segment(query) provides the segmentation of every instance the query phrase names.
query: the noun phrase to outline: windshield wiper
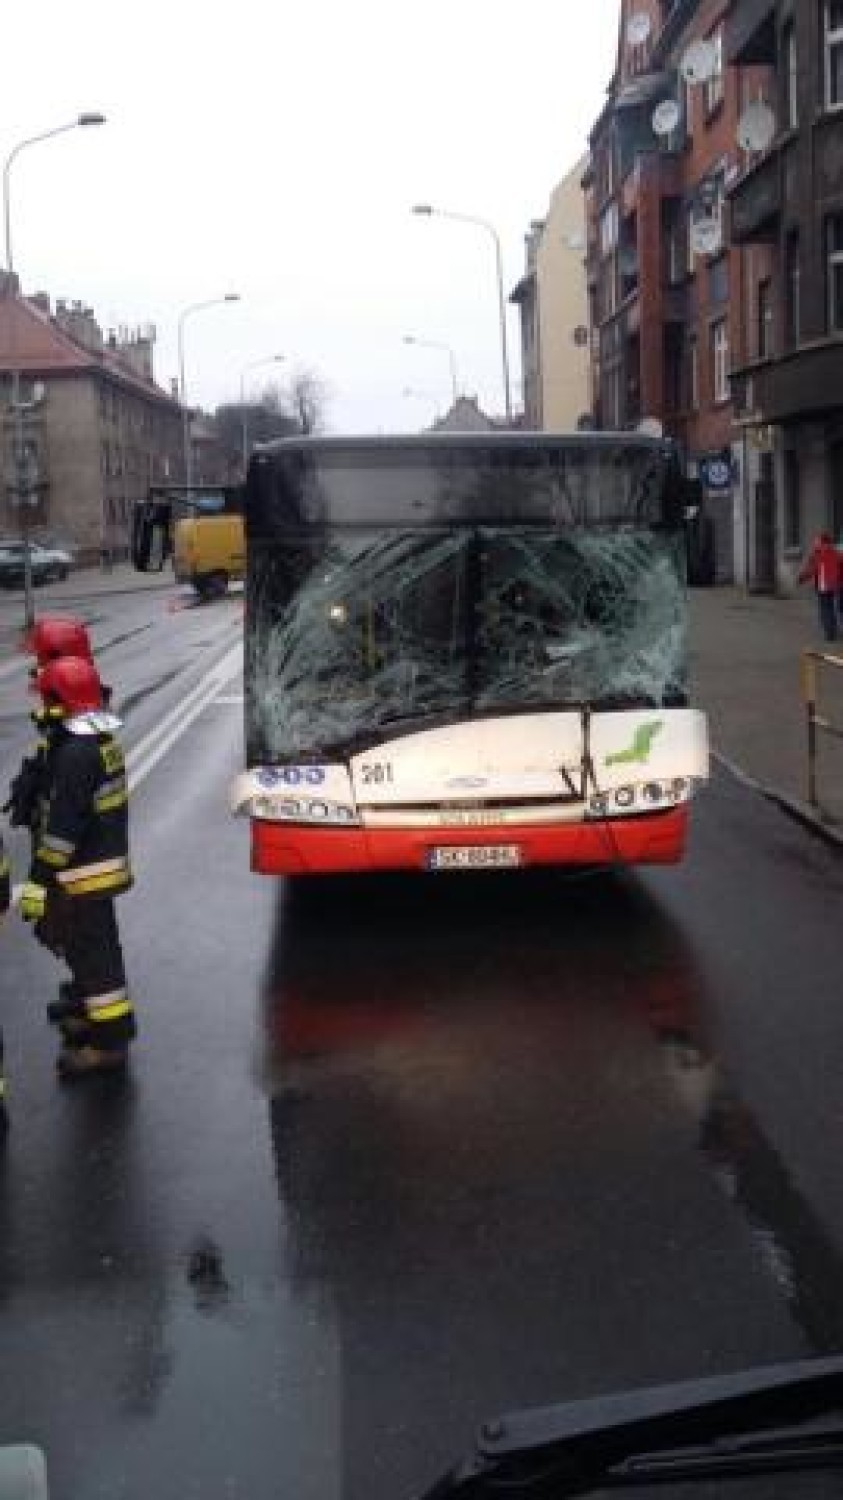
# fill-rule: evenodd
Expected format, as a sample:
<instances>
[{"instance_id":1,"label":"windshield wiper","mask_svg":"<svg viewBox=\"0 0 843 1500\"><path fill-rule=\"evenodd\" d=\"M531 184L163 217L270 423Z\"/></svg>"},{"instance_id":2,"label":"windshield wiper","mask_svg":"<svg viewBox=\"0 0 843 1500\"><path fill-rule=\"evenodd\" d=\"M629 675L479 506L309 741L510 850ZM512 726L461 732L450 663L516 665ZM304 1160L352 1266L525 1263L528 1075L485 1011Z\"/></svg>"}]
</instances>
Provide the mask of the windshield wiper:
<instances>
[{"instance_id":1,"label":"windshield wiper","mask_svg":"<svg viewBox=\"0 0 843 1500\"><path fill-rule=\"evenodd\" d=\"M478 1500L506 1494L509 1500L562 1500L604 1489L817 1470L843 1467L843 1356L633 1392L508 1415L482 1427L472 1456L429 1490L424 1500Z\"/></svg>"}]
</instances>

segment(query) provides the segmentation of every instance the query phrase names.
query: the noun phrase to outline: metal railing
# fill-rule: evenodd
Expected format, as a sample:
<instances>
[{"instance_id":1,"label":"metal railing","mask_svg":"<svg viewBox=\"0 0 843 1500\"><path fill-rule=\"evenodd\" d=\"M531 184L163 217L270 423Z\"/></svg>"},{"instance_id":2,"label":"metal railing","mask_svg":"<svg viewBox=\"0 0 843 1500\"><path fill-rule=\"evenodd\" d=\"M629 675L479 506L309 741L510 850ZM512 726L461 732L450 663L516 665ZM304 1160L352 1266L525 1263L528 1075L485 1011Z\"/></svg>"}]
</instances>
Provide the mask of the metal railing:
<instances>
[{"instance_id":1,"label":"metal railing","mask_svg":"<svg viewBox=\"0 0 843 1500\"><path fill-rule=\"evenodd\" d=\"M821 810L818 786L818 755L820 735L824 734L843 741L843 723L836 724L821 712L819 698L822 668L843 669L843 656L807 648L802 654L802 687L807 719L808 773L808 801L812 807Z\"/></svg>"}]
</instances>

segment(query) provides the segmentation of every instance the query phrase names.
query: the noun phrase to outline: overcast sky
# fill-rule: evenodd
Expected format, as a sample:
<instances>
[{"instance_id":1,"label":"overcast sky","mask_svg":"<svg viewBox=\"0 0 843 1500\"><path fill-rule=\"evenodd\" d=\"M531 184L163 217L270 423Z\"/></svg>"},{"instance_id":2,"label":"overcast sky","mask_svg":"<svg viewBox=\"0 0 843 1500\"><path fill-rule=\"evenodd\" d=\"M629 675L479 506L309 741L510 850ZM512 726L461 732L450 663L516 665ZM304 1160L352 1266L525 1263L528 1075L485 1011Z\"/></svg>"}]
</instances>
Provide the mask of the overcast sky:
<instances>
[{"instance_id":1,"label":"overcast sky","mask_svg":"<svg viewBox=\"0 0 843 1500\"><path fill-rule=\"evenodd\" d=\"M181 308L232 289L243 302L198 314L187 323L188 396L208 407L237 396L244 365L275 352L315 369L330 389L329 425L345 431L418 429L450 401L447 357L402 346L403 334L450 343L456 351L461 386L492 411L503 409L492 244L478 229L410 217L410 204L425 201L492 220L501 232L508 291L523 269L523 235L531 219L544 214L551 189L579 157L613 69L619 0L433 0L417 5L408 0L247 0L212 7L189 0L148 0L130 6L110 0L48 0L39 6L4 6L0 156L23 138L91 109L108 115L106 127L73 133L23 153L12 170L14 252L24 287L91 303L104 326L152 322L157 326L156 374L164 385L177 373L176 328ZM517 394L520 398L517 315L511 310L509 327ZM247 378L247 389L259 388L274 372L255 369ZM406 399L404 387L423 393L424 399Z\"/></svg>"}]
</instances>

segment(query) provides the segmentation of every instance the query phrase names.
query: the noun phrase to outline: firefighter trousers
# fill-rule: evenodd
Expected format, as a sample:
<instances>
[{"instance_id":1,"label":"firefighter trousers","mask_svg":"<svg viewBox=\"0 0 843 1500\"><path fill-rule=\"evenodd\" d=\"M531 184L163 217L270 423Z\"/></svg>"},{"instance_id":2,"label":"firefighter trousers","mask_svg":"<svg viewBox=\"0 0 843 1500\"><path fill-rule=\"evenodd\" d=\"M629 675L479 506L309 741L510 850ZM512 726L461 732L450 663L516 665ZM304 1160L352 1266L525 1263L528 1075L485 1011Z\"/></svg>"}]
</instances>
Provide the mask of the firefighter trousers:
<instances>
[{"instance_id":1,"label":"firefighter trousers","mask_svg":"<svg viewBox=\"0 0 843 1500\"><path fill-rule=\"evenodd\" d=\"M136 1035L136 1024L127 989L124 963L113 897L70 897L59 891L51 891L40 937L51 950L62 957L70 970L73 997L77 1004L79 1016L90 1023L90 1044L102 1050L123 1049Z\"/></svg>"}]
</instances>

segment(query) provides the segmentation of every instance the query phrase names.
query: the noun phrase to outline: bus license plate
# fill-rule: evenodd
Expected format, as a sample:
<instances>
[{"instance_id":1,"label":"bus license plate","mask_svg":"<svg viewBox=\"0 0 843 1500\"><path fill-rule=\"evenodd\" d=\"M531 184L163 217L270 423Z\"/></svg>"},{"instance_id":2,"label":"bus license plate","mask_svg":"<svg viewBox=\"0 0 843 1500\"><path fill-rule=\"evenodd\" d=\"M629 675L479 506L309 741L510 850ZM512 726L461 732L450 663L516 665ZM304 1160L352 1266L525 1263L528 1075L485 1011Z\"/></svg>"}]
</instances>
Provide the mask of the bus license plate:
<instances>
[{"instance_id":1,"label":"bus license plate","mask_svg":"<svg viewBox=\"0 0 843 1500\"><path fill-rule=\"evenodd\" d=\"M427 863L430 871L457 870L471 870L489 868L514 868L522 865L522 852L520 846L514 845L490 846L455 846L434 848L429 852Z\"/></svg>"}]
</instances>

